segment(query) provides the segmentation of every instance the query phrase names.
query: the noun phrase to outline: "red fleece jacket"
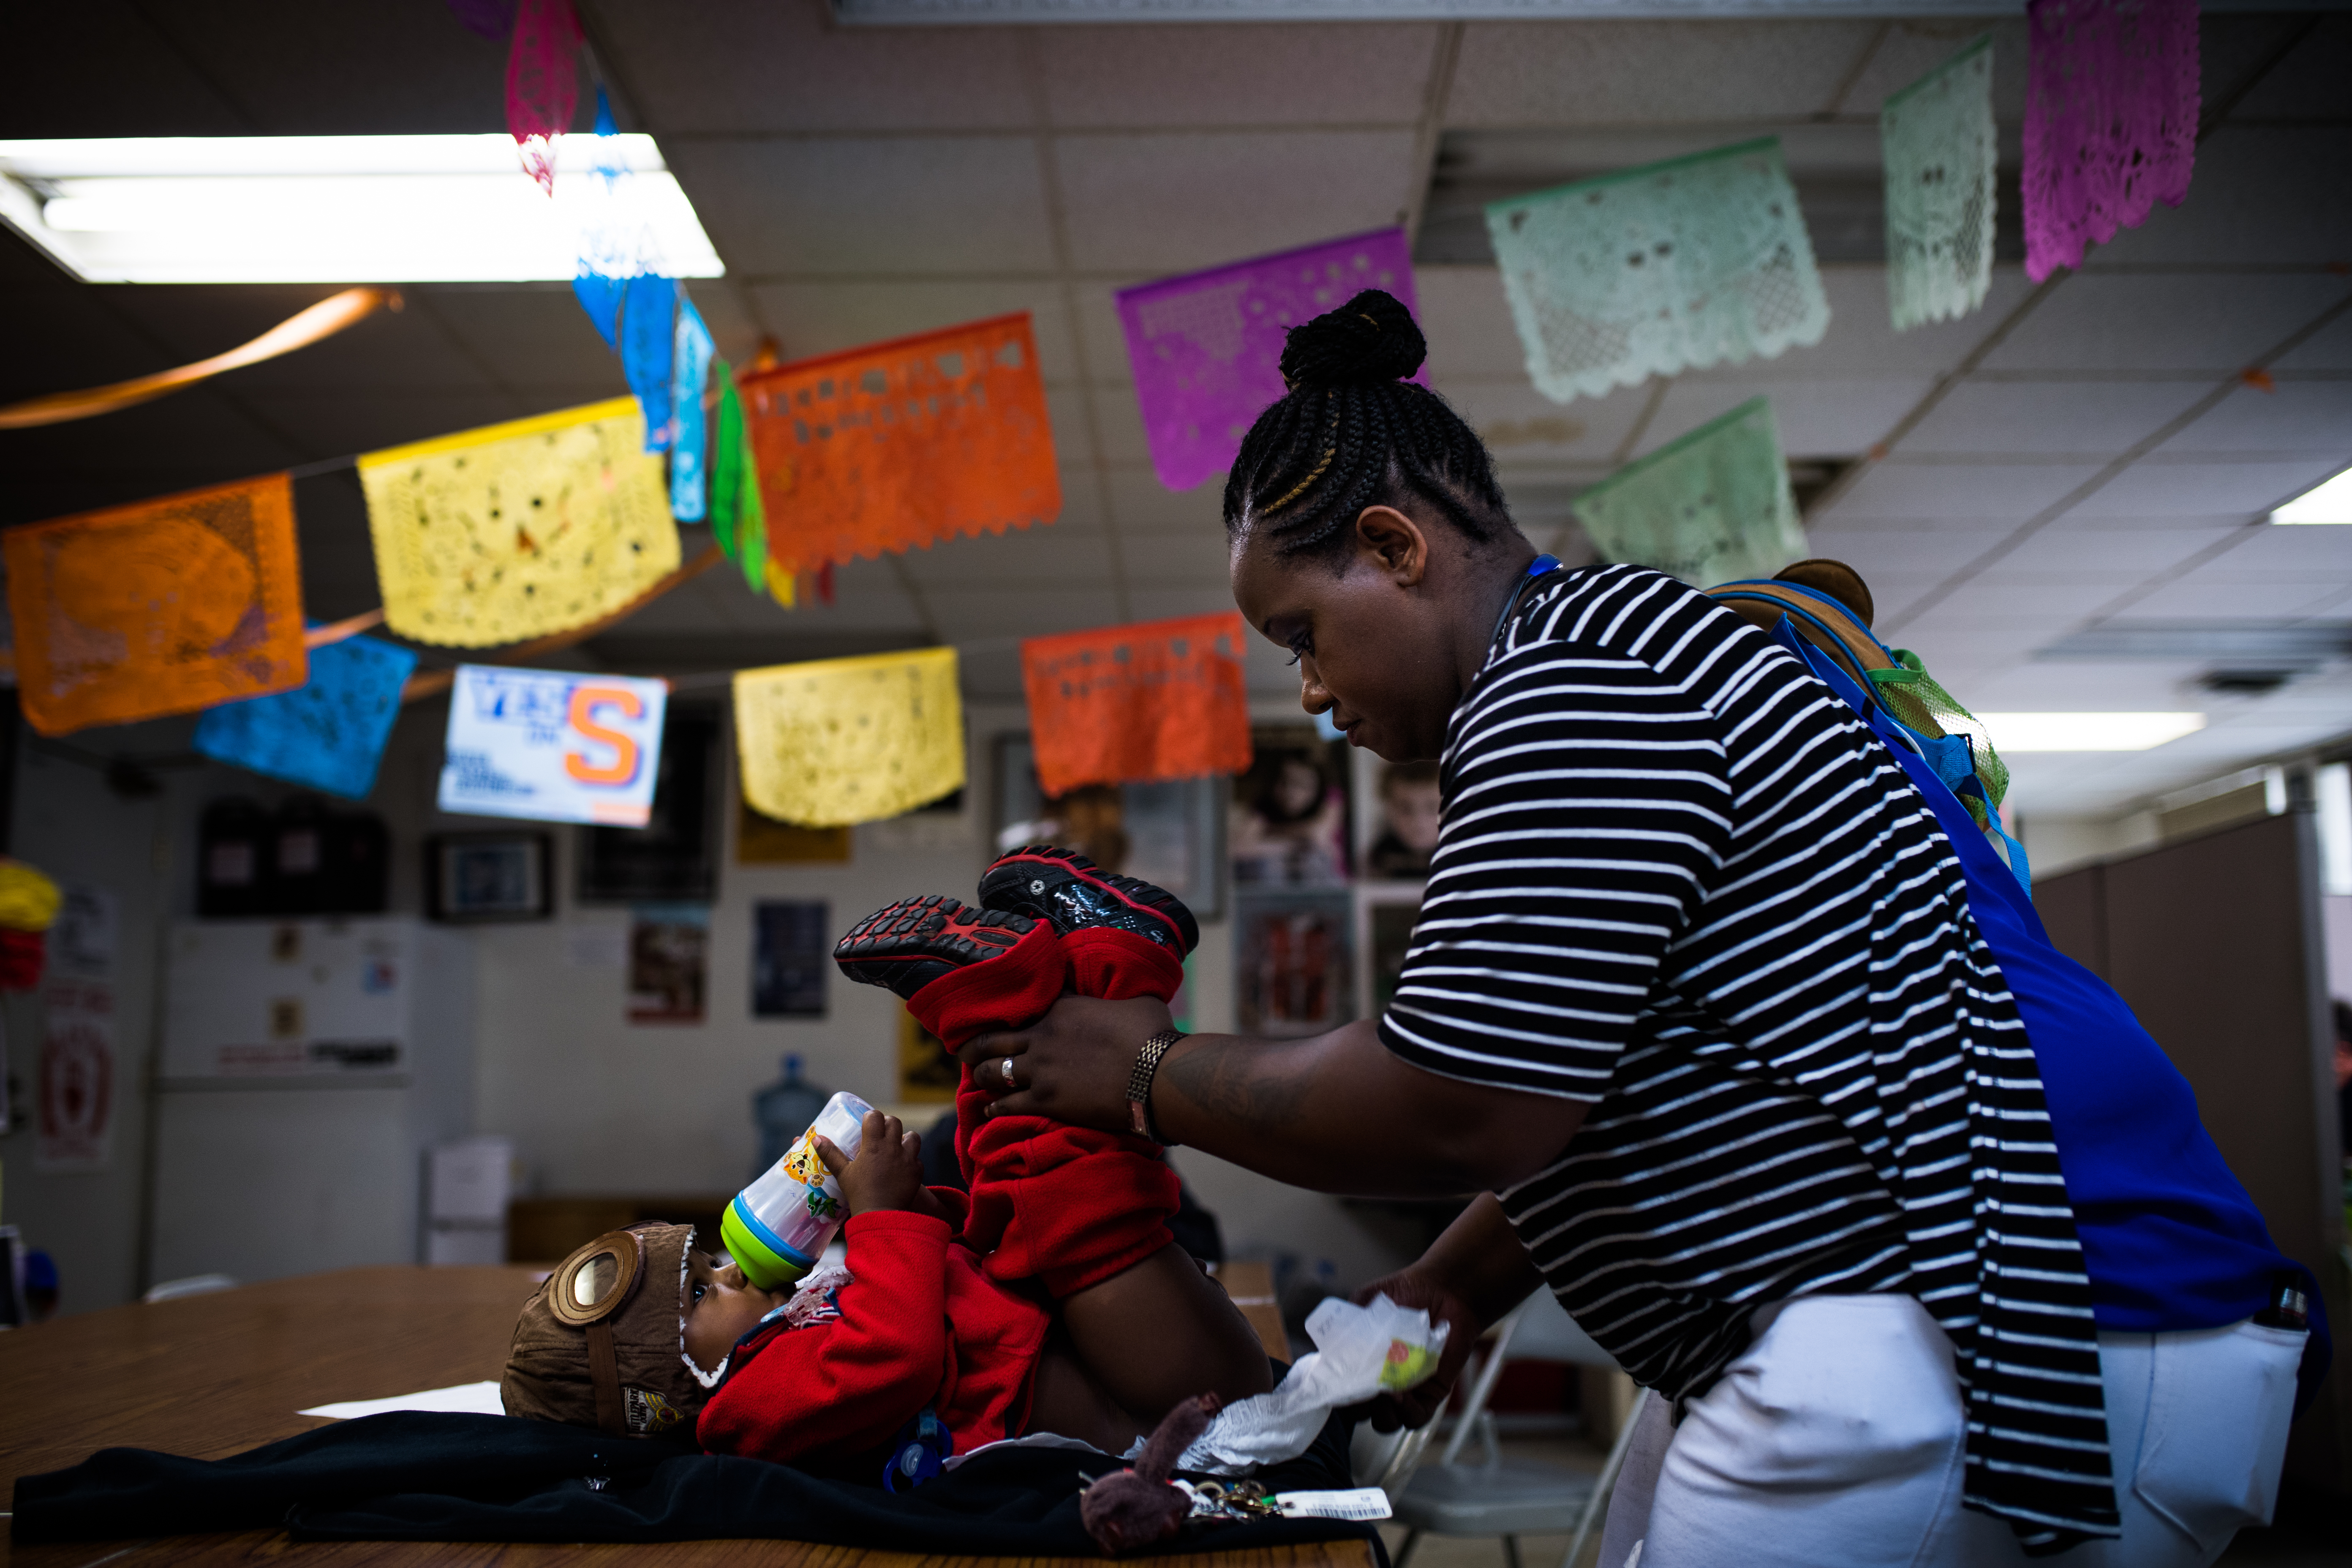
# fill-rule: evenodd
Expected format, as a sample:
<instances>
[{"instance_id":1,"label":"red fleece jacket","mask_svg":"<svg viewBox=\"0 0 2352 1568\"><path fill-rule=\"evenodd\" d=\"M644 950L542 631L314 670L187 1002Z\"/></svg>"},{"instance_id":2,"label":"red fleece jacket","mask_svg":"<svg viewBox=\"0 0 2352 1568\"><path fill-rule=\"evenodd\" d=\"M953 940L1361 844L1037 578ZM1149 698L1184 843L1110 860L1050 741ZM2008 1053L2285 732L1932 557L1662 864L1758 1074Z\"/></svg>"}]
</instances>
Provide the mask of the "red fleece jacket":
<instances>
[{"instance_id":1,"label":"red fleece jacket","mask_svg":"<svg viewBox=\"0 0 2352 1568\"><path fill-rule=\"evenodd\" d=\"M993 1285L942 1220L909 1212L877 1211L852 1216L844 1228L851 1281L837 1293L838 1320L792 1330L780 1321L738 1349L729 1374L700 1413L697 1436L706 1449L792 1464L814 1457L842 1458L880 1448L927 1406L950 1428L956 1453L1020 1433L1028 1419L1033 1375L1051 1321L1045 1309Z\"/></svg>"}]
</instances>

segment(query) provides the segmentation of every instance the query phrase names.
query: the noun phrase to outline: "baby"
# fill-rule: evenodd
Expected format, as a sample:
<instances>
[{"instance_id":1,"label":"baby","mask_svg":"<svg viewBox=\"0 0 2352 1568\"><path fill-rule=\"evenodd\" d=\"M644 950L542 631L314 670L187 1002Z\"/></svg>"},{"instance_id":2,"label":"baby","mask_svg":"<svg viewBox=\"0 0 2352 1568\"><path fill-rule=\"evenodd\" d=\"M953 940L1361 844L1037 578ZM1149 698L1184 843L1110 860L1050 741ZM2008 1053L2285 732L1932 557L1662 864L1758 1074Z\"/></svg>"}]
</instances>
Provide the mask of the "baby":
<instances>
[{"instance_id":1,"label":"baby","mask_svg":"<svg viewBox=\"0 0 2352 1568\"><path fill-rule=\"evenodd\" d=\"M1272 1371L1247 1322L1167 1233L1178 1184L1156 1142L1026 1118L984 1117L987 1098L967 1079L959 1100L958 1152L971 1195L921 1185L919 1140L888 1117L868 1116L855 1160L819 1141L848 1207L846 1270L820 1269L790 1296L756 1289L720 1255L694 1251L689 1227L656 1226L609 1234L566 1259L523 1310L503 1387L509 1412L643 1436L693 1421L705 1447L830 1469L892 1463L928 1433L946 1453L1030 1431L1053 1431L1118 1454L1182 1399L1211 1391L1230 1401L1266 1391ZM857 924L835 952L851 978L890 986L950 1048L983 1031L1026 1022L1068 988L1100 996L1172 995L1198 930L1181 903L1151 885L1104 872L1069 851L1028 848L1003 858L982 879L979 910L940 897L898 901Z\"/></svg>"}]
</instances>

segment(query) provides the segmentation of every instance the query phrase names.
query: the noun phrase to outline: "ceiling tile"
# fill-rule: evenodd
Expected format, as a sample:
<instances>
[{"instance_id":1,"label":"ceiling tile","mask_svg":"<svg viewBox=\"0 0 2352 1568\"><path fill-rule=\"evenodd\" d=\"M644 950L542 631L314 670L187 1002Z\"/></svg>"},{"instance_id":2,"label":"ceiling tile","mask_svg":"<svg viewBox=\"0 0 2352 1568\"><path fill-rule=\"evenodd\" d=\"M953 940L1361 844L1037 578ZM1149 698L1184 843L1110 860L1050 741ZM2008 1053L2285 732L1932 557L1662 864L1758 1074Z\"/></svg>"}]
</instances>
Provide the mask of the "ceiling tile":
<instances>
[{"instance_id":1,"label":"ceiling tile","mask_svg":"<svg viewBox=\"0 0 2352 1568\"><path fill-rule=\"evenodd\" d=\"M1080 270L1161 276L1210 267L1396 224L1407 206L1414 176L1412 132L1398 131L1070 135L1056 141L1071 258Z\"/></svg>"},{"instance_id":2,"label":"ceiling tile","mask_svg":"<svg viewBox=\"0 0 2352 1568\"><path fill-rule=\"evenodd\" d=\"M134 0L84 0L77 5L12 6L7 18L8 44L0 53L0 136L10 139L254 134L262 129L193 66L187 56ZM102 69L59 69L61 62L102 63Z\"/></svg>"},{"instance_id":3,"label":"ceiling tile","mask_svg":"<svg viewBox=\"0 0 2352 1568\"><path fill-rule=\"evenodd\" d=\"M646 123L672 146L665 133L1007 128L1033 125L1036 112L1024 77L1019 31L982 27L861 29L833 25L821 0L698 0L692 5L625 4L618 0L593 0L588 7L598 41L613 48L614 70Z\"/></svg>"},{"instance_id":4,"label":"ceiling tile","mask_svg":"<svg viewBox=\"0 0 2352 1568\"><path fill-rule=\"evenodd\" d=\"M2326 458L2274 462L2247 462L2141 459L2072 508L2064 516L2068 522L2099 521L2140 522L2166 516L2250 519L2300 493L2341 466L2339 459Z\"/></svg>"},{"instance_id":5,"label":"ceiling tile","mask_svg":"<svg viewBox=\"0 0 2352 1568\"><path fill-rule=\"evenodd\" d=\"M1840 84L1863 57L1880 24L1869 21L1707 21L1630 22L1590 20L1565 26L1542 23L1470 23L1465 33L1445 114L1450 126L1493 127L1801 120L1831 110Z\"/></svg>"},{"instance_id":6,"label":"ceiling tile","mask_svg":"<svg viewBox=\"0 0 2352 1568\"><path fill-rule=\"evenodd\" d=\"M2218 577L2251 573L2306 574L2316 578L2352 578L2352 527L2324 525L2281 525L2255 524L2233 531L2238 542L2202 570Z\"/></svg>"},{"instance_id":7,"label":"ceiling tile","mask_svg":"<svg viewBox=\"0 0 2352 1568\"><path fill-rule=\"evenodd\" d=\"M832 274L850 277L1049 272L1052 255L1034 142L1027 137L711 139L667 148L667 157L730 271L756 281L790 274Z\"/></svg>"},{"instance_id":8,"label":"ceiling tile","mask_svg":"<svg viewBox=\"0 0 2352 1568\"><path fill-rule=\"evenodd\" d=\"M2312 336L2279 358L2271 368L2283 373L2315 371L2352 371L2352 311L2347 311L2316 331Z\"/></svg>"},{"instance_id":9,"label":"ceiling tile","mask_svg":"<svg viewBox=\"0 0 2352 1568\"><path fill-rule=\"evenodd\" d=\"M1106 578L1089 582L1076 581L1034 588L926 588L924 596L941 637L951 642L1003 637L1022 637L1118 624L1114 585Z\"/></svg>"},{"instance_id":10,"label":"ceiling tile","mask_svg":"<svg viewBox=\"0 0 2352 1568\"><path fill-rule=\"evenodd\" d=\"M1993 99L1995 117L2003 121L2021 121L2024 114L2028 29L2023 20L1993 20L1975 17L1897 21L1887 30L1838 105L1843 114L1877 116L1885 100L1946 63L1975 38L1990 31L1994 40Z\"/></svg>"},{"instance_id":11,"label":"ceiling tile","mask_svg":"<svg viewBox=\"0 0 2352 1568\"><path fill-rule=\"evenodd\" d=\"M758 283L751 290L763 321L776 335L788 359L804 358L1022 310L1030 312L1043 373L1048 383L1075 383L1080 375L1058 285L1049 279L1000 281L960 279Z\"/></svg>"},{"instance_id":12,"label":"ceiling tile","mask_svg":"<svg viewBox=\"0 0 2352 1568\"><path fill-rule=\"evenodd\" d=\"M1340 26L1248 23L1235 26L1196 25L1041 28L1037 33L1050 113L1055 125L1069 128L1248 125L1414 123L1421 112L1438 28L1429 25Z\"/></svg>"},{"instance_id":13,"label":"ceiling tile","mask_svg":"<svg viewBox=\"0 0 2352 1568\"><path fill-rule=\"evenodd\" d=\"M2220 582L2196 574L2162 587L2130 605L2131 618L2171 620L2289 618L2315 614L2346 591L2345 582L2301 579L2291 576L2263 582Z\"/></svg>"},{"instance_id":14,"label":"ceiling tile","mask_svg":"<svg viewBox=\"0 0 2352 1568\"><path fill-rule=\"evenodd\" d=\"M1878 590L1881 579L1902 579L1932 584L1938 583L2000 544L2013 532L2014 524L1961 520L1927 526L1863 526L1812 524L1806 531L1813 553L1847 563L1861 573L1884 607L1897 602L1895 596Z\"/></svg>"},{"instance_id":15,"label":"ceiling tile","mask_svg":"<svg viewBox=\"0 0 2352 1568\"><path fill-rule=\"evenodd\" d=\"M2157 206L2142 227L2121 231L2106 245L2091 247L2085 266L2163 263L2325 264L2347 260L2345 235L2352 231L2352 184L2341 176L2352 155L2352 128L2248 128L2226 125L2199 142L2191 189L2180 208Z\"/></svg>"},{"instance_id":16,"label":"ceiling tile","mask_svg":"<svg viewBox=\"0 0 2352 1568\"><path fill-rule=\"evenodd\" d=\"M927 549L909 552L904 558L909 576L924 589L954 588L981 584L1058 584L1108 579L1113 572L1108 536L1099 531L1078 531L1046 526L941 541Z\"/></svg>"},{"instance_id":17,"label":"ceiling tile","mask_svg":"<svg viewBox=\"0 0 2352 1568\"><path fill-rule=\"evenodd\" d=\"M505 386L575 386L615 396L627 390L617 355L603 341L568 286L541 289L436 289L410 290L414 309L438 321ZM693 286L698 306L720 286L707 282Z\"/></svg>"},{"instance_id":18,"label":"ceiling tile","mask_svg":"<svg viewBox=\"0 0 2352 1568\"><path fill-rule=\"evenodd\" d=\"M1108 384L1131 384L1132 374L1116 298L1118 289L1146 280L1139 276L1134 279L1082 280L1074 286L1079 345L1085 374L1089 379Z\"/></svg>"},{"instance_id":19,"label":"ceiling tile","mask_svg":"<svg viewBox=\"0 0 2352 1568\"><path fill-rule=\"evenodd\" d=\"M1623 389L1600 399L1580 398L1567 405L1554 403L1521 379L1508 382L1456 381L1443 386L1447 400L1486 441L1499 468L1507 470L1568 463L1609 466L1648 401L1648 388Z\"/></svg>"},{"instance_id":20,"label":"ceiling tile","mask_svg":"<svg viewBox=\"0 0 2352 1568\"><path fill-rule=\"evenodd\" d=\"M306 446L300 434L277 424L260 400L248 401L220 389L215 384L95 417L0 434L0 462L12 476L60 468L102 473L117 468L190 470L209 476L198 483L223 482L353 448Z\"/></svg>"},{"instance_id":21,"label":"ceiling tile","mask_svg":"<svg viewBox=\"0 0 2352 1568\"><path fill-rule=\"evenodd\" d=\"M1982 582L2010 584L2094 578L2127 584L2172 569L2200 552L2247 531L2244 525L2191 528L2108 530L2070 527L2064 519L2040 530L1983 573Z\"/></svg>"},{"instance_id":22,"label":"ceiling tile","mask_svg":"<svg viewBox=\"0 0 2352 1568\"><path fill-rule=\"evenodd\" d=\"M1141 620L1229 613L1235 609L1229 586L1204 584L1194 586L1138 586L1130 588L1129 599L1135 618ZM1245 679L1254 689L1264 684L1277 685L1295 696L1298 689L1297 673L1287 667L1286 656L1254 634L1244 641Z\"/></svg>"},{"instance_id":23,"label":"ceiling tile","mask_svg":"<svg viewBox=\"0 0 2352 1568\"><path fill-rule=\"evenodd\" d=\"M1957 385L1897 446L1905 456L2064 454L2102 455L2119 453L2151 436L2212 390L2210 381L2130 381L2047 383L1971 381Z\"/></svg>"},{"instance_id":24,"label":"ceiling tile","mask_svg":"<svg viewBox=\"0 0 2352 1568\"><path fill-rule=\"evenodd\" d=\"M2295 45L2286 58L2269 68L2231 109L2231 121L2291 119L2337 120L2343 119L2345 83L2352 75L2352 17L2320 15L2313 30ZM2301 18L2259 17L2279 30L2294 26ZM2231 23L2253 24L2258 18L2230 17ZM2208 26L2221 18L2207 17ZM2268 35L2259 42L2271 44Z\"/></svg>"},{"instance_id":25,"label":"ceiling tile","mask_svg":"<svg viewBox=\"0 0 2352 1568\"><path fill-rule=\"evenodd\" d=\"M1454 377L1512 379L1526 383L1528 359L1514 325L1497 268L1478 266L1418 265L1414 271L1418 321L1429 345L1428 364L1433 376L1442 386Z\"/></svg>"},{"instance_id":26,"label":"ceiling tile","mask_svg":"<svg viewBox=\"0 0 2352 1568\"><path fill-rule=\"evenodd\" d=\"M123 291L69 285L60 288L11 288L0 290L0 312L5 312L7 351L0 353L0 401L8 401L153 374L170 367L182 357L133 317L117 310ZM10 459L9 448L0 446L0 463ZM20 443L24 437L12 431L5 439Z\"/></svg>"},{"instance_id":27,"label":"ceiling tile","mask_svg":"<svg viewBox=\"0 0 2352 1568\"><path fill-rule=\"evenodd\" d=\"M1107 469L1112 511L1122 536L1142 531L1197 531L1223 539L1222 498L1224 480L1222 473L1184 492L1166 489L1149 465L1120 464Z\"/></svg>"},{"instance_id":28,"label":"ceiling tile","mask_svg":"<svg viewBox=\"0 0 2352 1568\"><path fill-rule=\"evenodd\" d=\"M2305 453L2333 457L2338 463L2352 462L2352 381L2279 381L2273 392L2242 385L2189 426L2169 438L2158 450L2164 454L2227 453Z\"/></svg>"},{"instance_id":29,"label":"ceiling tile","mask_svg":"<svg viewBox=\"0 0 2352 1568\"><path fill-rule=\"evenodd\" d=\"M191 69L241 110L244 134L362 134L503 132L507 45L472 33L446 10L391 0L337 0L330 26L310 0L183 0L168 6L141 10L153 27L168 36ZM586 91L574 126L585 130L593 121L593 100ZM133 134L118 125L93 134ZM110 63L111 48L98 55Z\"/></svg>"},{"instance_id":30,"label":"ceiling tile","mask_svg":"<svg viewBox=\"0 0 2352 1568\"><path fill-rule=\"evenodd\" d=\"M1150 463L1150 452L1139 405L1132 388L1097 385L1085 393L1093 410L1104 463L1118 465Z\"/></svg>"},{"instance_id":31,"label":"ceiling tile","mask_svg":"<svg viewBox=\"0 0 2352 1568\"><path fill-rule=\"evenodd\" d=\"M2095 465L2059 463L2025 465L1907 462L1895 460L1873 464L1826 512L1822 520L1842 527L1887 521L2013 518L2021 522L2049 506L2098 471Z\"/></svg>"},{"instance_id":32,"label":"ceiling tile","mask_svg":"<svg viewBox=\"0 0 2352 1568\"><path fill-rule=\"evenodd\" d=\"M1120 534L1118 556L1130 591L1212 587L1229 592L1228 549L1222 527Z\"/></svg>"},{"instance_id":33,"label":"ceiling tile","mask_svg":"<svg viewBox=\"0 0 2352 1568\"><path fill-rule=\"evenodd\" d=\"M2036 579L2013 573L1998 579L1989 574L1972 578L1954 589L1932 612L1936 616L1953 616L1978 620L1990 628L1999 625L2026 622L2041 625L2079 622L2095 616L2137 586L2137 578L2121 574Z\"/></svg>"},{"instance_id":34,"label":"ceiling tile","mask_svg":"<svg viewBox=\"0 0 2352 1568\"><path fill-rule=\"evenodd\" d=\"M269 391L254 394L248 400L257 414L298 442L310 459L362 453L455 433L547 410L527 409L509 393L488 390L456 392L383 392L313 389L306 391Z\"/></svg>"},{"instance_id":35,"label":"ceiling tile","mask_svg":"<svg viewBox=\"0 0 2352 1568\"><path fill-rule=\"evenodd\" d=\"M1993 268L1985 303L1969 315L1898 332L1892 326L1884 266L1843 264L1821 268L1824 295L1831 310L1831 325L1822 343L1791 349L1769 363L1770 374L1822 375L1940 373L1954 369L2024 298L2031 289L2020 267L2000 264ZM1754 376L1756 361L1696 372L1696 375Z\"/></svg>"},{"instance_id":36,"label":"ceiling tile","mask_svg":"<svg viewBox=\"0 0 2352 1568\"><path fill-rule=\"evenodd\" d=\"M1642 452L1651 452L1758 395L1769 395L1784 453L1791 457L1854 457L1868 451L1933 384L1929 377L1725 381L1679 378L1672 382L1640 444ZM1752 363L1742 368L1750 374L1773 368Z\"/></svg>"},{"instance_id":37,"label":"ceiling tile","mask_svg":"<svg viewBox=\"0 0 2352 1568\"><path fill-rule=\"evenodd\" d=\"M2254 288L2240 274L2118 274L2093 271L2068 279L1981 363L1990 371L2202 371L2226 374L2250 364L2348 292L2344 279L2321 274L2269 278ZM2147 330L2155 321L2168 324L2160 333Z\"/></svg>"}]
</instances>

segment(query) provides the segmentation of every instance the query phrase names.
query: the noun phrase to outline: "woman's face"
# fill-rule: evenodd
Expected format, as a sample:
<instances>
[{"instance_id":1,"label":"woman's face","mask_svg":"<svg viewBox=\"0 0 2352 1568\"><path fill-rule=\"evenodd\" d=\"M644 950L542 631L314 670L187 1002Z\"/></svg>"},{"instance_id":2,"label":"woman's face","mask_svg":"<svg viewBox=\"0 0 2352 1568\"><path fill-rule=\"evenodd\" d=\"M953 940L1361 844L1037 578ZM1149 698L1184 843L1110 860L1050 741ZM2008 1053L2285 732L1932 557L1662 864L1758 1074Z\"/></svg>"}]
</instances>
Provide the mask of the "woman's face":
<instances>
[{"instance_id":1,"label":"woman's face","mask_svg":"<svg viewBox=\"0 0 2352 1568\"><path fill-rule=\"evenodd\" d=\"M1351 743L1393 762L1437 757L1460 687L1453 665L1451 628L1433 596L1421 591L1423 563L1360 543L1337 571L1330 556L1285 558L1255 532L1232 552L1231 581L1236 604L1252 625L1297 658L1305 710L1328 714ZM1417 534L1412 549L1426 552Z\"/></svg>"}]
</instances>

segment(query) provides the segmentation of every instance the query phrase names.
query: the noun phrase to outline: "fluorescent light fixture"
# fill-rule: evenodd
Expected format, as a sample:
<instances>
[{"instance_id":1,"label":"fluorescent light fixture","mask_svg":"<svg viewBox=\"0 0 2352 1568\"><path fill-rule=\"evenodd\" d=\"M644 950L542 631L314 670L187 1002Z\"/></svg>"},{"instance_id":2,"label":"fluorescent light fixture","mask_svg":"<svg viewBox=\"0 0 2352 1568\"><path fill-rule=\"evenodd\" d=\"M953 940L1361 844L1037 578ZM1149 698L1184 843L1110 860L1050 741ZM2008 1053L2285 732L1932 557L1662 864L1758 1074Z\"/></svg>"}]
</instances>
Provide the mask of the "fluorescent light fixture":
<instances>
[{"instance_id":1,"label":"fluorescent light fixture","mask_svg":"<svg viewBox=\"0 0 2352 1568\"><path fill-rule=\"evenodd\" d=\"M2144 751L2157 747L2205 728L2206 716L2195 711L2113 711L2109 712L1979 712L1976 717L1985 727L1996 750L2001 753Z\"/></svg>"},{"instance_id":2,"label":"fluorescent light fixture","mask_svg":"<svg viewBox=\"0 0 2352 1568\"><path fill-rule=\"evenodd\" d=\"M2014 15L2014 0L832 0L836 20L853 26L1022 25L1058 23L1316 21L1418 21L1686 18L1711 16L1819 16L1886 18ZM2209 0L2204 10L2236 8L2237 0Z\"/></svg>"},{"instance_id":3,"label":"fluorescent light fixture","mask_svg":"<svg viewBox=\"0 0 2352 1568\"><path fill-rule=\"evenodd\" d=\"M2270 513L2269 521L2280 524L2352 524L2352 468L2347 468Z\"/></svg>"},{"instance_id":4,"label":"fluorescent light fixture","mask_svg":"<svg viewBox=\"0 0 2352 1568\"><path fill-rule=\"evenodd\" d=\"M719 277L725 268L650 135L568 135L558 140L552 199L522 172L511 137L485 134L324 137L141 138L0 142L0 218L85 281L149 283L527 281L572 279L583 232L614 223L618 201L672 276ZM601 157L629 172L611 196L590 165Z\"/></svg>"}]
</instances>

